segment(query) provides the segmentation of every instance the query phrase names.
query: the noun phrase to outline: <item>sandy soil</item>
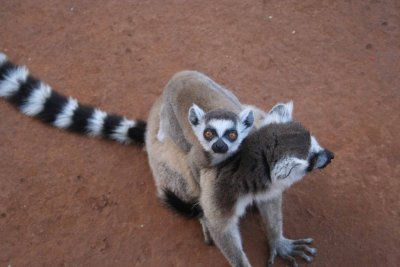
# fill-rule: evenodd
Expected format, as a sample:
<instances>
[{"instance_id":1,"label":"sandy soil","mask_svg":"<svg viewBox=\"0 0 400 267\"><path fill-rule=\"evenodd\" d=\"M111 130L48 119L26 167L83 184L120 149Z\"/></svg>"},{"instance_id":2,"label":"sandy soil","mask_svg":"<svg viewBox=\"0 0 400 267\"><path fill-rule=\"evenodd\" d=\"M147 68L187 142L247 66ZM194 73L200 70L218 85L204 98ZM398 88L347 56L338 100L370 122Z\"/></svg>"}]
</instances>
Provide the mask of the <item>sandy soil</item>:
<instances>
[{"instance_id":1,"label":"sandy soil","mask_svg":"<svg viewBox=\"0 0 400 267\"><path fill-rule=\"evenodd\" d=\"M178 70L195 69L206 73L235 92L242 101L268 109L277 102L293 99L295 106L295 118L312 130L322 144L336 153L334 163L324 170L311 175L285 193L284 228L289 238L313 237L319 252L312 266L400 266L400 140L400 2L396 0L346 1L307 0L303 1L73 1L38 1L2 1L0 8L0 48L15 62L28 65L32 73L52 85L55 90L76 97L82 102L134 118L146 118L150 107L170 77ZM229 266L217 248L204 245L200 226L196 221L183 220L160 205L155 196L155 190L145 151L141 147L124 146L108 141L83 137L52 128L19 113L4 100L0 100L0 266ZM254 266L264 266L269 255L266 239L257 213L251 212L241 222L245 250ZM275 266L286 266L280 259Z\"/></svg>"}]
</instances>

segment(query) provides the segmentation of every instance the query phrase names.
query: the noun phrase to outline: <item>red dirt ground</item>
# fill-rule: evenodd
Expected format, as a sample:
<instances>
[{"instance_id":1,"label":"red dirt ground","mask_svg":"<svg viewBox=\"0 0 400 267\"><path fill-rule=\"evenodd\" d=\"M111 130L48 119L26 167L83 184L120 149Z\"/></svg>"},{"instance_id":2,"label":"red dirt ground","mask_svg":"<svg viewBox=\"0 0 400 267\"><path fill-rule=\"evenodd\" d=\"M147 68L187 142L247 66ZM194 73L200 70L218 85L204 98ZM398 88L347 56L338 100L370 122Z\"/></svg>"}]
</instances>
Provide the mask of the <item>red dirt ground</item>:
<instances>
[{"instance_id":1,"label":"red dirt ground","mask_svg":"<svg viewBox=\"0 0 400 267\"><path fill-rule=\"evenodd\" d=\"M288 238L314 237L318 254L311 266L400 266L400 135L400 4L399 0L343 1L308 0L302 1L73 1L38 1L2 1L0 8L0 49L15 62L28 65L32 73L48 83L61 93L74 96L82 102L133 118L146 118L150 107L171 76L178 70L191 69L202 71L237 94L242 101L268 109L278 101L295 100L295 118L312 130L322 144L335 152L336 158L329 167L308 177L285 193L284 228ZM52 128L19 113L4 100L0 100L0 266L229 266L217 248L203 245L201 229L197 221L187 221L170 212L158 203L145 151L140 147L124 146L108 141L83 137ZM254 266L264 266L269 254L263 229L257 214L251 212L241 221L245 250ZM279 259L275 266L286 266Z\"/></svg>"}]
</instances>

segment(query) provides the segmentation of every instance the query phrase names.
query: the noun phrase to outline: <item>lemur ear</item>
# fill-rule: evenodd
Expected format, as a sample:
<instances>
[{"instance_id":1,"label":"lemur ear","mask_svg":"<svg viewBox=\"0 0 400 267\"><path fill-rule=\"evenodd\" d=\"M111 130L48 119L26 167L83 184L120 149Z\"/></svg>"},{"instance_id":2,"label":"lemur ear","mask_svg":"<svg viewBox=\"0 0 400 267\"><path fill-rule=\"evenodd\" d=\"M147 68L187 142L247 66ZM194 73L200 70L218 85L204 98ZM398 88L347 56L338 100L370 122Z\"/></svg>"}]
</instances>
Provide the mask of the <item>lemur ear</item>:
<instances>
[{"instance_id":1,"label":"lemur ear","mask_svg":"<svg viewBox=\"0 0 400 267\"><path fill-rule=\"evenodd\" d=\"M292 121L293 106L293 102L291 101L287 103L279 103L274 106L269 112L266 117L264 124L265 125L273 123L286 123Z\"/></svg>"},{"instance_id":2,"label":"lemur ear","mask_svg":"<svg viewBox=\"0 0 400 267\"><path fill-rule=\"evenodd\" d=\"M251 128L253 126L254 120L254 116L253 112L251 108L245 108L239 115L240 120L242 124L243 124L245 128Z\"/></svg>"},{"instance_id":3,"label":"lemur ear","mask_svg":"<svg viewBox=\"0 0 400 267\"><path fill-rule=\"evenodd\" d=\"M192 125L193 126L197 126L203 118L205 114L205 112L199 107L195 104L194 103L190 109L189 108L188 117L189 121Z\"/></svg>"}]
</instances>

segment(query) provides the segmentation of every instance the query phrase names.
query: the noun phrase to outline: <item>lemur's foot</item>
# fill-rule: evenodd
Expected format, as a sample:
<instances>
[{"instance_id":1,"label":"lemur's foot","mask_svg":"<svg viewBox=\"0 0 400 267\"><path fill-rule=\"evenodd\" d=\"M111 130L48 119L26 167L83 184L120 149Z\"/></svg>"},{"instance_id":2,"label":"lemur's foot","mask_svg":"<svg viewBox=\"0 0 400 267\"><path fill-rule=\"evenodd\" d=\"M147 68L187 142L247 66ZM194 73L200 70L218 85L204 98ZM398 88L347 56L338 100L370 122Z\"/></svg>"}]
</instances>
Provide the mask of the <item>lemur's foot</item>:
<instances>
[{"instance_id":1,"label":"lemur's foot","mask_svg":"<svg viewBox=\"0 0 400 267\"><path fill-rule=\"evenodd\" d=\"M295 257L299 256L309 263L313 261L313 256L316 254L317 250L306 245L313 243L313 239L309 238L306 239L292 240L283 237L276 241L271 247L270 258L268 262L268 267L273 266L274 260L277 255L281 257L285 260L290 261L293 267L298 267ZM313 255L311 256L307 255L306 253Z\"/></svg>"}]
</instances>

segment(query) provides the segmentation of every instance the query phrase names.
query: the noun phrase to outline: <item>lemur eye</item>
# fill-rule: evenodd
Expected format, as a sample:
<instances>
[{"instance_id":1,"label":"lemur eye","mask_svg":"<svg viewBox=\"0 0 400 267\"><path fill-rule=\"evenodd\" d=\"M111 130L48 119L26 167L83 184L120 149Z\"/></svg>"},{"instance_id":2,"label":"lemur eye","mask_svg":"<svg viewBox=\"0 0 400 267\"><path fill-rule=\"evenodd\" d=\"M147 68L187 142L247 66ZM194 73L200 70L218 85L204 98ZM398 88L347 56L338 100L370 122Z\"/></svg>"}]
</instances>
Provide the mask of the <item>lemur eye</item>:
<instances>
[{"instance_id":1,"label":"lemur eye","mask_svg":"<svg viewBox=\"0 0 400 267\"><path fill-rule=\"evenodd\" d=\"M209 129L208 129L204 131L204 136L207 140L211 140L214 136L214 133Z\"/></svg>"},{"instance_id":2,"label":"lemur eye","mask_svg":"<svg viewBox=\"0 0 400 267\"><path fill-rule=\"evenodd\" d=\"M232 131L228 133L228 137L230 141L235 141L237 138L237 132L236 131Z\"/></svg>"}]
</instances>

